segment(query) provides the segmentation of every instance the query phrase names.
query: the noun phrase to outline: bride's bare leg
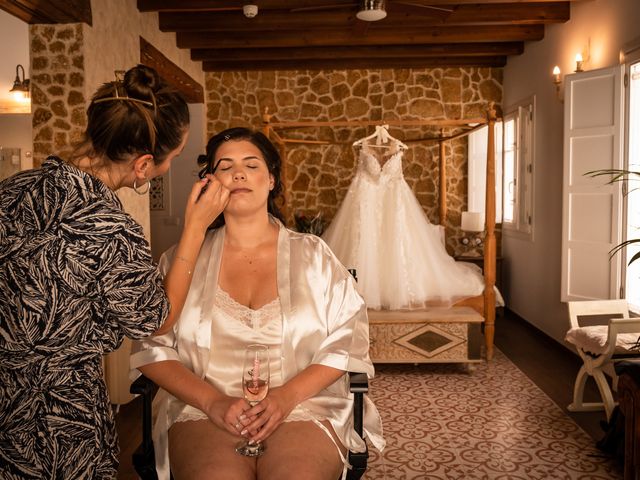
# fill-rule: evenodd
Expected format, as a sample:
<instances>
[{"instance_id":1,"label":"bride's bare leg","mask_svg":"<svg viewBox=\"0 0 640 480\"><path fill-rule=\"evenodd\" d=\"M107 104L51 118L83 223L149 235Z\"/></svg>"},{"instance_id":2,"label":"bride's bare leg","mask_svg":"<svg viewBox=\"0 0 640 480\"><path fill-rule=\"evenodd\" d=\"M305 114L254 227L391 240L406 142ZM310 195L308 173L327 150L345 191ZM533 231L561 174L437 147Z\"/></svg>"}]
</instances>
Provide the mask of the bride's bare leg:
<instances>
[{"instance_id":1,"label":"bride's bare leg","mask_svg":"<svg viewBox=\"0 0 640 480\"><path fill-rule=\"evenodd\" d=\"M175 480L183 480L215 479L226 480L230 479L247 480L256 480L256 462L254 458L245 457L236 453L235 448L242 438L220 429L208 420L177 422L169 429L169 450L171 470Z\"/></svg>"},{"instance_id":2,"label":"bride's bare leg","mask_svg":"<svg viewBox=\"0 0 640 480\"><path fill-rule=\"evenodd\" d=\"M323 430L311 421L283 422L265 442L265 453L257 459L258 480L336 480L342 472L343 465L335 445ZM322 422L327 426L334 437L333 430L328 422ZM346 455L346 449L337 441L344 455Z\"/></svg>"}]
</instances>

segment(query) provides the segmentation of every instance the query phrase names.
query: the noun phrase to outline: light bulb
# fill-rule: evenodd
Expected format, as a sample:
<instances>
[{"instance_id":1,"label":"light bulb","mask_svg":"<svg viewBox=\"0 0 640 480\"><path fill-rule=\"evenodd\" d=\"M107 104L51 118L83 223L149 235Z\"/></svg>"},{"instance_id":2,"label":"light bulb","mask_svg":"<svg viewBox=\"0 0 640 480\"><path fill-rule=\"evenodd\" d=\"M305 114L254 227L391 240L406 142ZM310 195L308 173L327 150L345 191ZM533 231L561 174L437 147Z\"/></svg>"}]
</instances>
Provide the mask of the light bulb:
<instances>
[{"instance_id":1,"label":"light bulb","mask_svg":"<svg viewBox=\"0 0 640 480\"><path fill-rule=\"evenodd\" d=\"M582 53L577 53L575 59L576 63L576 67L575 72L582 72L583 70L582 65L583 67L583 58L581 54Z\"/></svg>"},{"instance_id":2,"label":"light bulb","mask_svg":"<svg viewBox=\"0 0 640 480\"><path fill-rule=\"evenodd\" d=\"M11 92L15 101L18 102L23 103L25 100L25 92L21 91L15 91Z\"/></svg>"},{"instance_id":3,"label":"light bulb","mask_svg":"<svg viewBox=\"0 0 640 480\"><path fill-rule=\"evenodd\" d=\"M559 66L556 65L553 69L554 83L559 84L561 80L560 79L561 75L561 71L559 67Z\"/></svg>"}]
</instances>

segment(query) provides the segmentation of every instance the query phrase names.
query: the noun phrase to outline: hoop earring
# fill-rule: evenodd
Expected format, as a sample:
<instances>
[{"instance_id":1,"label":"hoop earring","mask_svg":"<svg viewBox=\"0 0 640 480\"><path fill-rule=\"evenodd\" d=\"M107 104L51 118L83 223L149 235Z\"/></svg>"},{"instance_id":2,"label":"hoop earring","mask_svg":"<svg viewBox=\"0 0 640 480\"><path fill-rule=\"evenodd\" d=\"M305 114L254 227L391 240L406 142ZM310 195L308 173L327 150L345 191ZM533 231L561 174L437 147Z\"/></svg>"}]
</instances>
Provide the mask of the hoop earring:
<instances>
[{"instance_id":1,"label":"hoop earring","mask_svg":"<svg viewBox=\"0 0 640 480\"><path fill-rule=\"evenodd\" d=\"M144 195L149 192L150 188L150 180L146 180L146 189L141 190L137 184L137 179L134 179L133 188L134 191L139 195Z\"/></svg>"}]
</instances>

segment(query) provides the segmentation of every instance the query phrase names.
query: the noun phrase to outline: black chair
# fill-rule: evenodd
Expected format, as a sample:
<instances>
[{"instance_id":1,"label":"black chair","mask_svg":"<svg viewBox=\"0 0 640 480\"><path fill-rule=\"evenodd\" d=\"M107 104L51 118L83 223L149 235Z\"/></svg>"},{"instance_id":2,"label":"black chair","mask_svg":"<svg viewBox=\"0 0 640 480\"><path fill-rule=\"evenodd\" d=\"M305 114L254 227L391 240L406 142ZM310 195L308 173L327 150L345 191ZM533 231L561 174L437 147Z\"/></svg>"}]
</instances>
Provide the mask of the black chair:
<instances>
[{"instance_id":1,"label":"black chair","mask_svg":"<svg viewBox=\"0 0 640 480\"><path fill-rule=\"evenodd\" d=\"M152 400L157 390L157 386L148 378L142 375L131 384L130 393L141 395L143 403L142 434L142 442L133 455L133 466L142 480L157 480L155 465L154 445L152 439ZM350 390L354 395L354 428L360 437L363 438L363 430L364 394L368 392L368 379L366 373L355 373L349 372ZM352 466L347 475L347 480L359 480L366 470L368 457L368 448L363 452L359 453L353 452L348 452L349 462Z\"/></svg>"}]
</instances>

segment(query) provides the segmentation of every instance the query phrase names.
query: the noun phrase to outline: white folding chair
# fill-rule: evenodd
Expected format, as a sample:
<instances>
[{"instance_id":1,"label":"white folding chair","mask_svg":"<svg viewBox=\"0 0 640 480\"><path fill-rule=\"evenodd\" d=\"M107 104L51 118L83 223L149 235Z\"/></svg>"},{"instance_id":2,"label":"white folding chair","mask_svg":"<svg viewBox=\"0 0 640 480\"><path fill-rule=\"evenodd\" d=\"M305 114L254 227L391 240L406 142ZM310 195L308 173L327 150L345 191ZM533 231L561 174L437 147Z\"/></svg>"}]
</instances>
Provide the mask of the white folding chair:
<instances>
[{"instance_id":1,"label":"white folding chair","mask_svg":"<svg viewBox=\"0 0 640 480\"><path fill-rule=\"evenodd\" d=\"M611 376L614 390L617 390L617 376L613 367L614 362L627 358L640 356L639 342L640 330L640 318L630 318L626 300L568 301L570 328L564 339L574 345L583 361L574 385L573 402L567 407L569 411L591 411L604 409L608 421L616 404L604 373ZM585 384L590 375L594 378L603 401L586 403L583 399ZM589 322L598 324L586 325L580 323L580 319L586 320L589 316Z\"/></svg>"}]
</instances>

